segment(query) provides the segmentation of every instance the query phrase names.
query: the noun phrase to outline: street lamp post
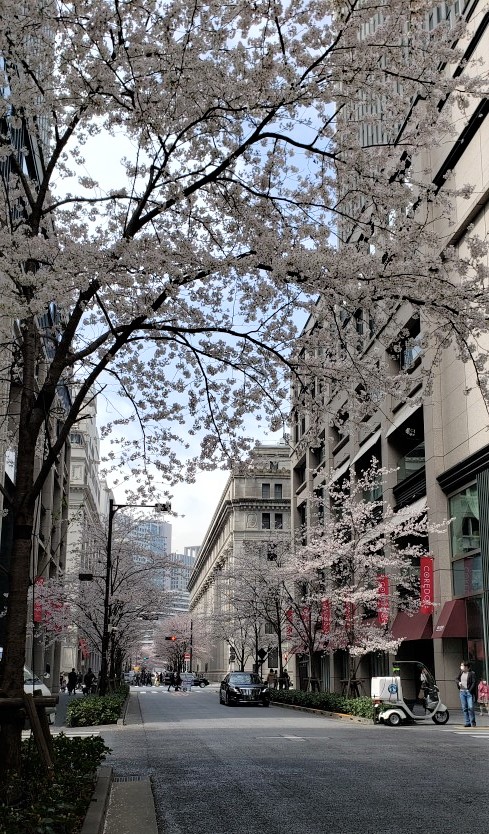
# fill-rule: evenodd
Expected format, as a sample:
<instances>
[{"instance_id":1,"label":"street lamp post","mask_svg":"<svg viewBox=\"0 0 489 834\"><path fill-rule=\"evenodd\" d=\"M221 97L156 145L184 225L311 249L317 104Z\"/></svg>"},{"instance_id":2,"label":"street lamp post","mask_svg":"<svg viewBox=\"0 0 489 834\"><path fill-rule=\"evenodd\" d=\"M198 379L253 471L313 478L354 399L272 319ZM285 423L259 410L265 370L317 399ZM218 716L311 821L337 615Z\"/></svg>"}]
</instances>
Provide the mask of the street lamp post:
<instances>
[{"instance_id":1,"label":"street lamp post","mask_svg":"<svg viewBox=\"0 0 489 834\"><path fill-rule=\"evenodd\" d=\"M112 544L113 520L116 513L119 509L128 508L151 508L161 512L167 512L171 511L171 506L169 503L152 505L142 504L115 504L113 499L109 499L108 528L105 578L104 601L104 613L101 652L101 665L98 686L98 693L105 696L108 686L108 655L110 640L110 619L111 607L110 602L112 578Z\"/></svg>"}]
</instances>

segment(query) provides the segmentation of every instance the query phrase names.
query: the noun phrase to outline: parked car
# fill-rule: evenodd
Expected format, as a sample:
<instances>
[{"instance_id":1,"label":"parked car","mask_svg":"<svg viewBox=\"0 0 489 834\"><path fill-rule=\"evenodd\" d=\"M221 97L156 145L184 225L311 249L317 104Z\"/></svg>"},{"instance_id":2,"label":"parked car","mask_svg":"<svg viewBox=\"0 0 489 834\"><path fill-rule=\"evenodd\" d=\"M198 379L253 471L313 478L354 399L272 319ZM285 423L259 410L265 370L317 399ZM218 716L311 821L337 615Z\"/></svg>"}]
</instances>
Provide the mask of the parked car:
<instances>
[{"instance_id":1,"label":"parked car","mask_svg":"<svg viewBox=\"0 0 489 834\"><path fill-rule=\"evenodd\" d=\"M32 672L28 667L24 666L24 691L28 694L40 694L44 696L51 696L51 692L47 686L43 683L39 677ZM47 717L50 724L54 724L56 708L54 707L47 707L46 710Z\"/></svg>"},{"instance_id":2,"label":"parked car","mask_svg":"<svg viewBox=\"0 0 489 834\"><path fill-rule=\"evenodd\" d=\"M203 688L209 684L209 680L202 675L186 672L188 673L181 673L182 683L185 681L190 683L191 686L198 686Z\"/></svg>"},{"instance_id":3,"label":"parked car","mask_svg":"<svg viewBox=\"0 0 489 834\"><path fill-rule=\"evenodd\" d=\"M260 679L259 675L249 672L230 672L221 683L219 697L221 704L225 704L229 706L245 703L261 704L265 707L269 707L270 703L270 694L268 686Z\"/></svg>"}]
</instances>

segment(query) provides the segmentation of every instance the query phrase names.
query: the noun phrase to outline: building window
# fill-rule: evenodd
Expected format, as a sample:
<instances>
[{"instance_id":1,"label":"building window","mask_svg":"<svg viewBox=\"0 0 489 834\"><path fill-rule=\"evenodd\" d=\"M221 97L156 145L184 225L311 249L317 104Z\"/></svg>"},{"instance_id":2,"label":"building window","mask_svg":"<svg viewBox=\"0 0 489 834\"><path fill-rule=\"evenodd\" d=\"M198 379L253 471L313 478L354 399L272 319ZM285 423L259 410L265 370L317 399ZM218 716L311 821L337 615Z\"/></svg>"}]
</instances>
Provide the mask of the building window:
<instances>
[{"instance_id":1,"label":"building window","mask_svg":"<svg viewBox=\"0 0 489 834\"><path fill-rule=\"evenodd\" d=\"M463 558L455 561L452 566L454 596L462 597L465 596L470 596L475 593L481 592L483 588L482 577L482 559L480 554Z\"/></svg>"},{"instance_id":2,"label":"building window","mask_svg":"<svg viewBox=\"0 0 489 834\"><path fill-rule=\"evenodd\" d=\"M277 499L282 499L282 484L280 483L278 484L274 484L274 498Z\"/></svg>"},{"instance_id":3,"label":"building window","mask_svg":"<svg viewBox=\"0 0 489 834\"><path fill-rule=\"evenodd\" d=\"M271 518L270 513L262 513L262 526L261 524L262 529L267 530L271 529Z\"/></svg>"},{"instance_id":4,"label":"building window","mask_svg":"<svg viewBox=\"0 0 489 834\"><path fill-rule=\"evenodd\" d=\"M270 484L268 483L262 483L262 498L265 499L270 499Z\"/></svg>"},{"instance_id":5,"label":"building window","mask_svg":"<svg viewBox=\"0 0 489 834\"><path fill-rule=\"evenodd\" d=\"M283 514L281 513L275 513L274 516L274 528L277 529L283 529Z\"/></svg>"},{"instance_id":6,"label":"building window","mask_svg":"<svg viewBox=\"0 0 489 834\"><path fill-rule=\"evenodd\" d=\"M451 538L452 558L456 558L463 554L480 549L479 514L479 508L477 488L476 484L472 484L454 496L449 499L449 510L452 521L450 526Z\"/></svg>"},{"instance_id":7,"label":"building window","mask_svg":"<svg viewBox=\"0 0 489 834\"><path fill-rule=\"evenodd\" d=\"M452 520L450 528L451 538L453 591L454 596L461 597L476 594L483 590L482 563L480 548L479 504L476 484L472 484L449 499L449 507Z\"/></svg>"}]
</instances>

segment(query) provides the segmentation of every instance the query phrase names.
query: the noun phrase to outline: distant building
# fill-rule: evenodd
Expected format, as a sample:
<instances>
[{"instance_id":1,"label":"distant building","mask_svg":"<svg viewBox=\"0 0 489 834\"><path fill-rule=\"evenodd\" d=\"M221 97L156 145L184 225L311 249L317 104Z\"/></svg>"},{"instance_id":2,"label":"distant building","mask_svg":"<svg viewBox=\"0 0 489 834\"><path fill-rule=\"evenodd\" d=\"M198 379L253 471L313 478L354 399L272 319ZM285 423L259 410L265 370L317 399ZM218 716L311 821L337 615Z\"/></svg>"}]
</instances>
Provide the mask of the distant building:
<instances>
[{"instance_id":1,"label":"distant building","mask_svg":"<svg viewBox=\"0 0 489 834\"><path fill-rule=\"evenodd\" d=\"M222 494L198 555L188 586L191 598L190 606L192 614L198 619L212 623L213 614L220 613L221 603L216 592L214 578L228 559L242 552L244 542L268 541L272 530L274 537L290 538L290 489L291 483L288 445L283 444L258 444L253 451L254 468L244 472L238 468L231 474ZM204 670L211 680L218 681L227 673L229 665L229 646L222 639L210 642L208 655L200 658L194 653L194 666Z\"/></svg>"},{"instance_id":2,"label":"distant building","mask_svg":"<svg viewBox=\"0 0 489 834\"><path fill-rule=\"evenodd\" d=\"M106 559L107 537L107 523L109 499L111 494L105 482L101 481L99 474L100 450L100 441L96 423L97 408L96 397L83 409L83 418L79 420L70 435L71 449L69 501L69 521L67 533L67 547L66 576L72 581L76 581L75 577L80 573L100 573ZM100 655L97 647L90 645L89 641L80 634L78 629L74 624L68 635L63 638L61 654L61 671L66 673L74 668L83 673L89 666L97 672L100 666Z\"/></svg>"},{"instance_id":3,"label":"distant building","mask_svg":"<svg viewBox=\"0 0 489 834\"><path fill-rule=\"evenodd\" d=\"M165 588L169 593L168 614L172 616L181 613L188 613L190 606L190 594L188 590L188 585L195 563L195 555L188 552L194 550L194 548L185 548L184 554L174 553L170 554L170 565L166 571L165 584Z\"/></svg>"}]
</instances>

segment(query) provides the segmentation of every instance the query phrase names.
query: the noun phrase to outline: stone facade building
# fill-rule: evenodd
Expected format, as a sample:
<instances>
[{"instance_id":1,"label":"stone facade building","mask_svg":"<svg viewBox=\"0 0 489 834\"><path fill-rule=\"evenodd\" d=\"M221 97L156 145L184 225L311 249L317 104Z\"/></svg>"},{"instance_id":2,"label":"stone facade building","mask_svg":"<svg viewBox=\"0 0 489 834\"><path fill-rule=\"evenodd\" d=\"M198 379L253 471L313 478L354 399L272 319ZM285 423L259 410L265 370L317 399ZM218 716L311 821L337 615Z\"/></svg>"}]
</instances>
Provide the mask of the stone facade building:
<instances>
[{"instance_id":1,"label":"stone facade building","mask_svg":"<svg viewBox=\"0 0 489 834\"><path fill-rule=\"evenodd\" d=\"M198 633L198 622L203 621L212 624L213 616L222 612L222 602L218 597L216 577L220 570L243 552L244 542L258 543L272 538L290 537L290 478L289 447L284 444L258 444L253 451L253 468L244 472L237 470L231 474L222 494L198 555L188 586L191 595L190 608L192 616L196 623L194 633ZM208 638L208 652L199 657L198 650L194 652L193 667L205 672L210 680L220 681L228 671L230 663L230 646L224 639L213 639L211 633ZM252 669L253 657L249 657L248 668Z\"/></svg>"}]
</instances>

